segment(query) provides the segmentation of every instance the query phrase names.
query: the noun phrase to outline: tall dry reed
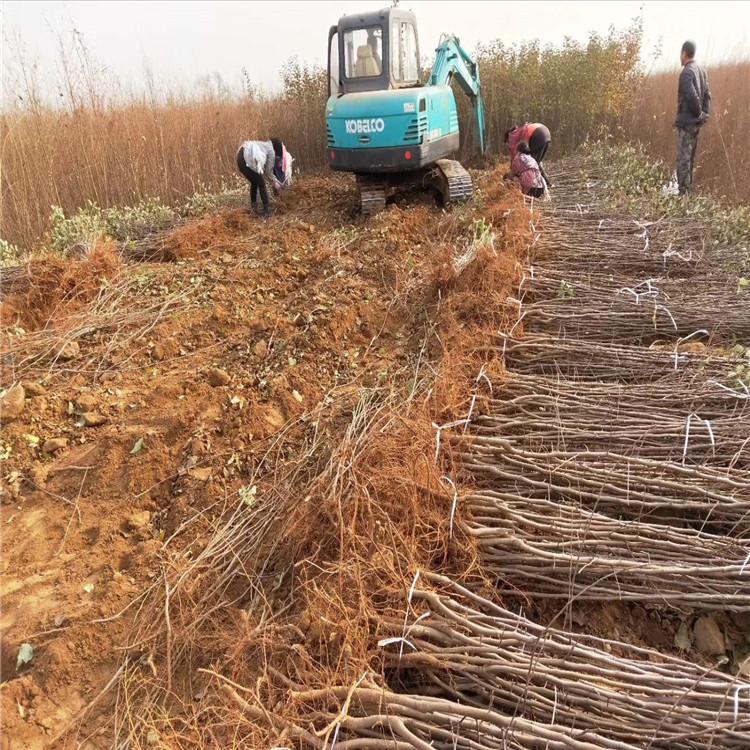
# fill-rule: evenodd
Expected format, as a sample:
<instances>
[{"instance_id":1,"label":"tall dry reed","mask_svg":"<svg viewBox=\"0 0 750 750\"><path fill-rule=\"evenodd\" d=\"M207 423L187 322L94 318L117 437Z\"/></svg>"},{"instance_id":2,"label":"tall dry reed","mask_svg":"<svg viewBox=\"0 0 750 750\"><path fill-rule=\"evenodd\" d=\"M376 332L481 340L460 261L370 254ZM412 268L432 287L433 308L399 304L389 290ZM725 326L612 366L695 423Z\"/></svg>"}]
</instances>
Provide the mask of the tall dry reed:
<instances>
[{"instance_id":1,"label":"tall dry reed","mask_svg":"<svg viewBox=\"0 0 750 750\"><path fill-rule=\"evenodd\" d=\"M43 106L34 88L23 91L23 105L0 117L0 139L2 150L2 238L27 249L39 240L48 227L52 205L60 206L67 215L90 201L102 207L132 204L146 198L154 198L173 206L198 191L220 188L236 171L235 154L242 139L278 135L288 144L301 167L320 168L324 126L324 75L292 61L282 70L283 93L265 100L250 91L244 96L230 97L214 91L194 100L184 95L160 101L146 96L123 103L117 94L88 87L95 84L77 77L66 94L67 108Z\"/></svg>"},{"instance_id":2,"label":"tall dry reed","mask_svg":"<svg viewBox=\"0 0 750 750\"><path fill-rule=\"evenodd\" d=\"M282 91L273 97L260 97L249 80L243 94L231 94L221 82L197 96L156 91L149 85L146 96L126 96L98 75L80 39L74 52L63 58L62 107L45 104L32 70L22 60L15 60L17 74L9 87L16 96L16 105L0 117L0 142L2 146L2 239L27 249L39 242L49 227L51 206L60 206L67 215L91 201L102 207L132 204L149 197L174 206L196 191L216 190L233 177L236 148L243 138L279 136L287 144L304 171L324 167L326 72L292 60L281 70ZM537 43L507 46L498 41L480 46L477 53L486 103L489 154L502 153L503 133L511 124L529 120L546 122L554 135L551 156L568 152L588 139L609 136L619 140L642 139L656 155L673 161L673 122L676 73L643 77L638 67L642 28L637 24L604 36L593 35L583 44L567 39L559 46L543 47ZM750 182L742 177L749 160L742 147L750 115L750 63L728 65L709 71L714 95L714 114L700 144L698 182L736 200L750 199ZM457 93L465 142L461 158L471 154L472 138L466 96Z\"/></svg>"}]
</instances>

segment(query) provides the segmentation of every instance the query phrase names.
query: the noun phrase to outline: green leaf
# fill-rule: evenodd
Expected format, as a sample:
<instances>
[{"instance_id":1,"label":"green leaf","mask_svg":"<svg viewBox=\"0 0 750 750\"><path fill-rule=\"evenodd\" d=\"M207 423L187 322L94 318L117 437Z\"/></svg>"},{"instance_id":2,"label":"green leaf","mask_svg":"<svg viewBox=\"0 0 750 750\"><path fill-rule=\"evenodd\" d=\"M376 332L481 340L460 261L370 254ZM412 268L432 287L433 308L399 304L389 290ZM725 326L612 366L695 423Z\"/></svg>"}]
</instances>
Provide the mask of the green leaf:
<instances>
[{"instance_id":1,"label":"green leaf","mask_svg":"<svg viewBox=\"0 0 750 750\"><path fill-rule=\"evenodd\" d=\"M32 646L28 643L23 643L19 649L17 657L16 670L29 663L33 660L35 654Z\"/></svg>"},{"instance_id":2,"label":"green leaf","mask_svg":"<svg viewBox=\"0 0 750 750\"><path fill-rule=\"evenodd\" d=\"M251 486L244 486L239 489L239 495L241 499L248 507L252 507L255 502L257 494L257 488L256 484Z\"/></svg>"},{"instance_id":3,"label":"green leaf","mask_svg":"<svg viewBox=\"0 0 750 750\"><path fill-rule=\"evenodd\" d=\"M135 443L133 447L130 452L131 455L136 455L143 451L145 447L144 438L139 438Z\"/></svg>"},{"instance_id":4,"label":"green leaf","mask_svg":"<svg viewBox=\"0 0 750 750\"><path fill-rule=\"evenodd\" d=\"M564 299L572 299L575 295L573 286L563 279L560 283L559 294L559 298Z\"/></svg>"}]
</instances>

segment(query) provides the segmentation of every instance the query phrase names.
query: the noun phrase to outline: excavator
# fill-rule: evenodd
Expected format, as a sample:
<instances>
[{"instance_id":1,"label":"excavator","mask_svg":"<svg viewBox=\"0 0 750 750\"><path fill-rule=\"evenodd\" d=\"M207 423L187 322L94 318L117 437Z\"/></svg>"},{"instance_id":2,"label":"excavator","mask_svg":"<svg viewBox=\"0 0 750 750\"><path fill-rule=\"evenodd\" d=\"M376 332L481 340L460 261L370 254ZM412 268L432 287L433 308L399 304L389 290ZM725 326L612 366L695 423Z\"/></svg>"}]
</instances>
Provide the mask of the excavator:
<instances>
[{"instance_id":1,"label":"excavator","mask_svg":"<svg viewBox=\"0 0 750 750\"><path fill-rule=\"evenodd\" d=\"M440 38L433 67L427 83L422 83L416 20L414 14L396 6L379 11L343 16L328 32L328 99L326 104L327 162L333 170L355 173L359 190L361 214L367 216L377 213L400 187L417 185L434 191L441 203L447 205L470 199L473 191L471 176L458 161L450 158L460 148L457 106L450 83L455 80L472 104L480 152L484 156L485 146L484 108L478 67L453 35L444 35Z\"/></svg>"}]
</instances>

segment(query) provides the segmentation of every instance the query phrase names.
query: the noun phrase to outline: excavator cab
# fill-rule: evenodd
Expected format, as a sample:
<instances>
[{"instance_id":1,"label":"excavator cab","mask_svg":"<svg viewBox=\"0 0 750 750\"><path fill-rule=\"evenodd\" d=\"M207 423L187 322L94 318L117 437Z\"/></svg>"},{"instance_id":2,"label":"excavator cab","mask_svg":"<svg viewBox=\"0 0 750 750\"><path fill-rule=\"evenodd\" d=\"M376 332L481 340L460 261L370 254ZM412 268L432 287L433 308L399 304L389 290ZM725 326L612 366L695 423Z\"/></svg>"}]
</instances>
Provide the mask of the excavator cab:
<instances>
[{"instance_id":1,"label":"excavator cab","mask_svg":"<svg viewBox=\"0 0 750 750\"><path fill-rule=\"evenodd\" d=\"M395 7L379 11L342 17L337 25L330 28L328 43L328 68L329 96L339 96L350 93L412 87L418 84L420 78L418 42L415 17L413 13Z\"/></svg>"}]
</instances>

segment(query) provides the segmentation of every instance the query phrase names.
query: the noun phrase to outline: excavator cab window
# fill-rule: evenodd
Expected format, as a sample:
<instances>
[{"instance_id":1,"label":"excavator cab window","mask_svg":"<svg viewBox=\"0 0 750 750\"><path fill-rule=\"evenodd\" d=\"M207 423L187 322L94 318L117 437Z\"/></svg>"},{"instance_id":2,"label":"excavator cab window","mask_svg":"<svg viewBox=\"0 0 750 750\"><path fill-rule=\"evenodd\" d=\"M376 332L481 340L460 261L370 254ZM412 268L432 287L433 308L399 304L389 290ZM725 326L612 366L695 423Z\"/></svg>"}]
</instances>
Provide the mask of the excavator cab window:
<instances>
[{"instance_id":1,"label":"excavator cab window","mask_svg":"<svg viewBox=\"0 0 750 750\"><path fill-rule=\"evenodd\" d=\"M330 96L344 96L348 94L418 86L420 79L418 39L415 16L395 6L387 9L340 17L337 26L332 26L329 31L328 70ZM338 55L335 49L338 44ZM338 78L335 72L338 67Z\"/></svg>"},{"instance_id":2,"label":"excavator cab window","mask_svg":"<svg viewBox=\"0 0 750 750\"><path fill-rule=\"evenodd\" d=\"M413 85L419 81L419 71L418 50L416 32L413 24L401 18L393 18L391 25L390 47L391 67L391 76L395 85Z\"/></svg>"},{"instance_id":3,"label":"excavator cab window","mask_svg":"<svg viewBox=\"0 0 750 750\"><path fill-rule=\"evenodd\" d=\"M348 79L378 77L382 72L382 26L371 26L364 28L347 30L344 34L345 75Z\"/></svg>"},{"instance_id":4,"label":"excavator cab window","mask_svg":"<svg viewBox=\"0 0 750 750\"><path fill-rule=\"evenodd\" d=\"M328 93L329 97L334 95L338 96L341 92L341 88L339 62L338 32L335 26L329 30L328 70Z\"/></svg>"}]
</instances>

